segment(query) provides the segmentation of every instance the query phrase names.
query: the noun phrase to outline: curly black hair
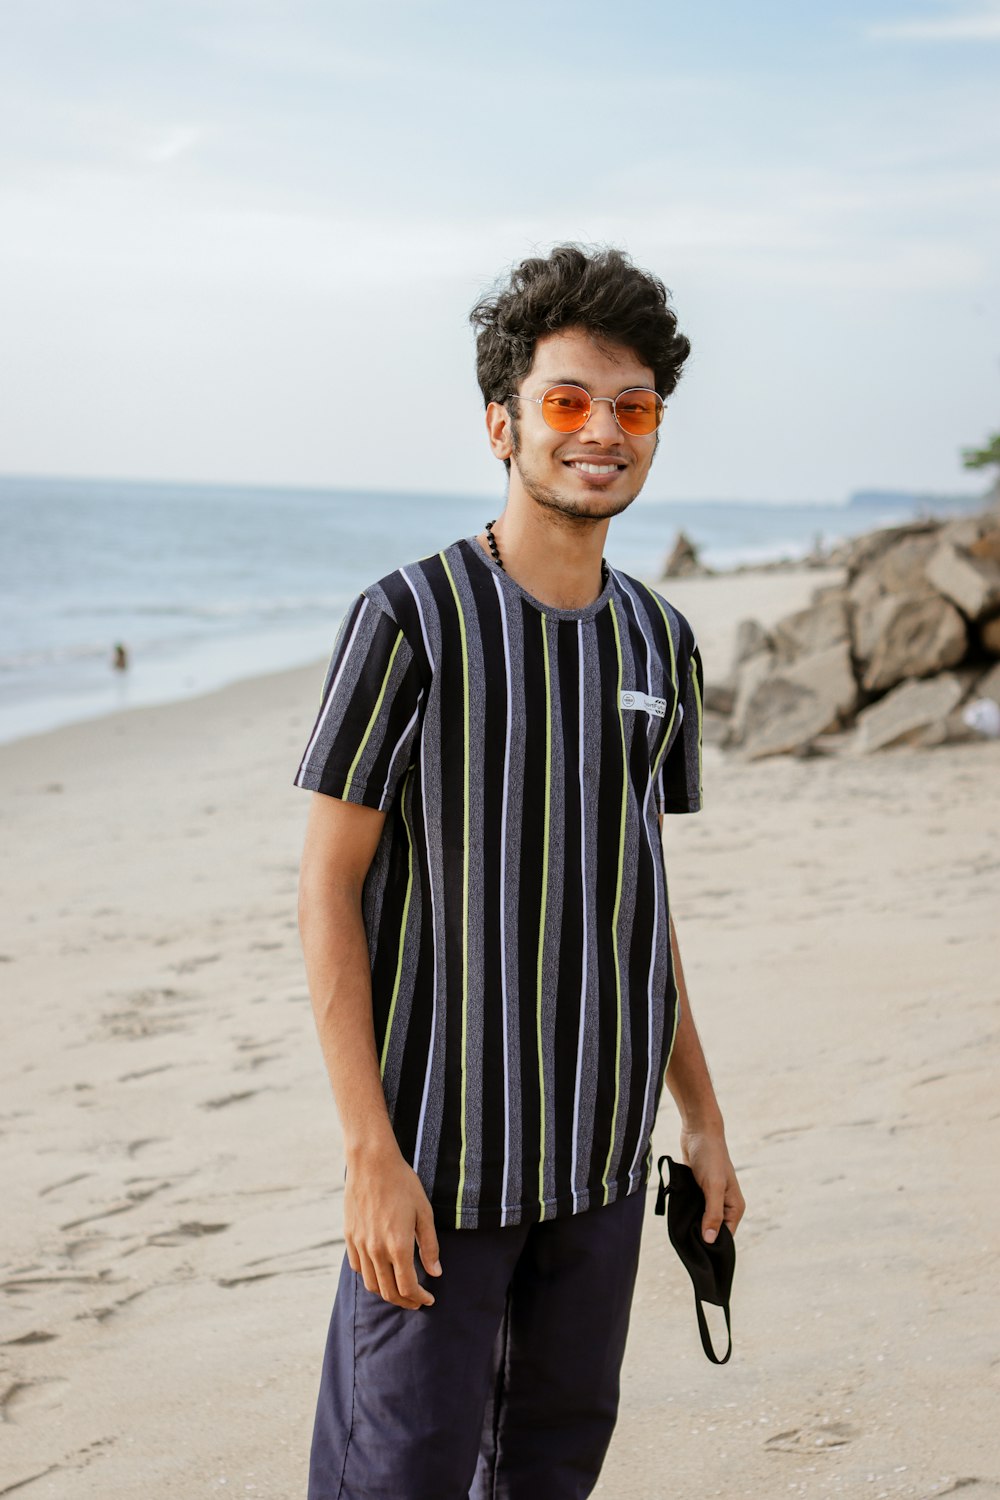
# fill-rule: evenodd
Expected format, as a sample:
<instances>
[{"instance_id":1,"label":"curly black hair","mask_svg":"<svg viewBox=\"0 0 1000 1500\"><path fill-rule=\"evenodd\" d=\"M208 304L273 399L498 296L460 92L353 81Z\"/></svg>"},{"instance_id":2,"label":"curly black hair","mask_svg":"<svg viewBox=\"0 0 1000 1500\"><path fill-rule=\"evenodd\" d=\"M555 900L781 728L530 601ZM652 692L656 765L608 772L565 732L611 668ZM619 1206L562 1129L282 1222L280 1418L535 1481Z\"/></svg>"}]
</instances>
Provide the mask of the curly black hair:
<instances>
[{"instance_id":1,"label":"curly black hair","mask_svg":"<svg viewBox=\"0 0 1000 1500\"><path fill-rule=\"evenodd\" d=\"M476 331L477 375L485 403L500 402L515 389L531 367L538 338L576 326L605 341L631 349L654 372L655 388L664 399L675 388L690 350L690 340L679 331L667 289L657 277L636 267L624 251L611 247L584 247L568 244L556 246L546 258L530 257L511 269L509 281L500 284L474 306L469 319Z\"/></svg>"}]
</instances>

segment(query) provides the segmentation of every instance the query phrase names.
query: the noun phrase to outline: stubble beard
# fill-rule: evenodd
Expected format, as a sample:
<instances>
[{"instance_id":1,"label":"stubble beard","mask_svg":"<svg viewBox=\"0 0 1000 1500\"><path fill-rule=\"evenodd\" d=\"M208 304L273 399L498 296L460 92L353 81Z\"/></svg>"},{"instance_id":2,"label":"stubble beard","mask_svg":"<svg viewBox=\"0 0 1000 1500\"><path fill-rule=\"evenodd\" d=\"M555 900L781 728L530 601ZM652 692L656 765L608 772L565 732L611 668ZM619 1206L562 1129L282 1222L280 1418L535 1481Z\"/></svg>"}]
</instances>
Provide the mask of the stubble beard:
<instances>
[{"instance_id":1,"label":"stubble beard","mask_svg":"<svg viewBox=\"0 0 1000 1500\"><path fill-rule=\"evenodd\" d=\"M631 493L617 499L605 499L596 492L594 498L601 508L595 508L594 502L587 503L578 501L543 483L522 465L520 445L515 429L511 463L515 463L523 489L536 504L565 518L587 522L597 522L611 519L620 514L630 506L641 491L642 484Z\"/></svg>"}]
</instances>

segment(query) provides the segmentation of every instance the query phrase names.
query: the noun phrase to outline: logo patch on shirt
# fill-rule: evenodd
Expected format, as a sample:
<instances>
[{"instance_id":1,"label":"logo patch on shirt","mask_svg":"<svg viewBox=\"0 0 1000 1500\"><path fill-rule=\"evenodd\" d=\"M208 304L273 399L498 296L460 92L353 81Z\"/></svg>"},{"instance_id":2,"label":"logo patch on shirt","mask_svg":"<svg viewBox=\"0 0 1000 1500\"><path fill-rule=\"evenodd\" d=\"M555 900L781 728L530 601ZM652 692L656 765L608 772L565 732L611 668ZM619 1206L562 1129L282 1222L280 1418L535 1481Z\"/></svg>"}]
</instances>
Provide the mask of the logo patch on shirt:
<instances>
[{"instance_id":1,"label":"logo patch on shirt","mask_svg":"<svg viewBox=\"0 0 1000 1500\"><path fill-rule=\"evenodd\" d=\"M643 710L650 714L659 718L665 717L666 709L666 699L652 696L636 690L622 690L620 694L620 705L622 709L635 711Z\"/></svg>"}]
</instances>

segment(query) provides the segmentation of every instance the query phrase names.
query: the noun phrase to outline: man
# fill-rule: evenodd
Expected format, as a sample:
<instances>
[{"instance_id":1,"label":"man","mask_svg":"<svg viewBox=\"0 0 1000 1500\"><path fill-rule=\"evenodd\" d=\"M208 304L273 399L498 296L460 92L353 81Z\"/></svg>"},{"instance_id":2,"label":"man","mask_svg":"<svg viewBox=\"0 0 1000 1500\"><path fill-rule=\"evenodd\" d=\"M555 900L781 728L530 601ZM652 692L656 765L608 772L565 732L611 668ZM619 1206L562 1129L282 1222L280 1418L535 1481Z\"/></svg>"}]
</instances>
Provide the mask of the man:
<instances>
[{"instance_id":1,"label":"man","mask_svg":"<svg viewBox=\"0 0 1000 1500\"><path fill-rule=\"evenodd\" d=\"M467 1500L574 1500L592 1493L613 1428L651 1154L649 1139L664 1076L681 1113L681 1150L706 1194L705 1238L739 1222L744 1206L686 992L671 921L660 839L662 814L701 807L701 661L689 622L654 592L601 561L608 523L640 493L656 449L663 408L689 350L661 283L617 252L564 247L516 267L508 284L473 310L489 445L510 471L506 509L480 533L389 575L356 598L341 627L296 784L313 791L300 882L300 928L318 1029L345 1136L345 1256L328 1336L312 1448L309 1500Z\"/></svg>"}]
</instances>

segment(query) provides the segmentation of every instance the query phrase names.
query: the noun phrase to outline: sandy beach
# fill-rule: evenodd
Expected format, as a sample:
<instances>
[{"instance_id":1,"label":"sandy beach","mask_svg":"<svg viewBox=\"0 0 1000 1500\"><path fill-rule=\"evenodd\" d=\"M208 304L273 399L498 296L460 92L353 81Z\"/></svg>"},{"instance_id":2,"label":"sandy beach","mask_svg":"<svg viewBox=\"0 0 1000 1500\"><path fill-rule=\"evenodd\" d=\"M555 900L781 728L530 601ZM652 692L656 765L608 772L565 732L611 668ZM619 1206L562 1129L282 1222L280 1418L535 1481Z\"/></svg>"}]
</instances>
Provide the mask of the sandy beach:
<instances>
[{"instance_id":1,"label":"sandy beach","mask_svg":"<svg viewBox=\"0 0 1000 1500\"><path fill-rule=\"evenodd\" d=\"M325 661L163 707L136 709L0 747L2 1057L3 1297L0 1343L0 1496L84 1500L223 1495L288 1500L303 1496L319 1364L340 1259L342 1155L335 1113L316 1041L296 929L296 878L308 797L291 784L321 691ZM748 763L706 746L704 812L666 821L667 871L684 966L749 1208L737 1237L733 1362L718 1370L701 1353L690 1285L649 1199L644 1252L623 1379L622 1414L598 1493L603 1499L812 1496L1000 1498L996 1413L1000 1386L1000 1202L994 1184L1000 1138L997 908L1000 889L1000 742ZM769 621L806 603L824 574L806 570L731 575L673 583L665 591L696 627L710 681L725 675L734 625L747 614ZM665 1092L654 1146L677 1155L676 1115Z\"/></svg>"}]
</instances>

